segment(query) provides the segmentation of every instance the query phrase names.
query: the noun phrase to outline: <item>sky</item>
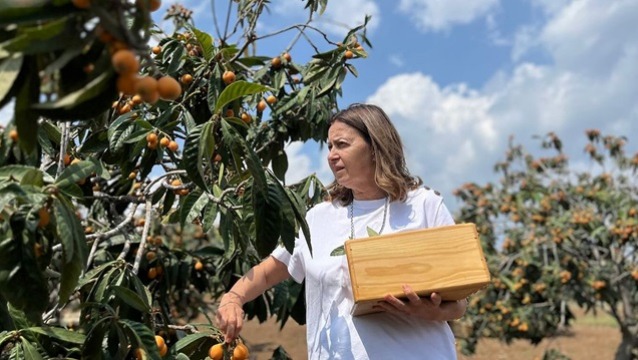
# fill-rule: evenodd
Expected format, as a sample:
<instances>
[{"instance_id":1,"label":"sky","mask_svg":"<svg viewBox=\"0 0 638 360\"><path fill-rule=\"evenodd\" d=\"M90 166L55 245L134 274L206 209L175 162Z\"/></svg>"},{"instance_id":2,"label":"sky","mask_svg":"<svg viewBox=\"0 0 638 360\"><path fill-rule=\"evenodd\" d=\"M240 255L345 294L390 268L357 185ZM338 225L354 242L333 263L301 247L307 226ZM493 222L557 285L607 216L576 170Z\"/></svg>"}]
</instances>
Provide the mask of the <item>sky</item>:
<instances>
[{"instance_id":1,"label":"sky","mask_svg":"<svg viewBox=\"0 0 638 360\"><path fill-rule=\"evenodd\" d=\"M534 153L547 156L535 135L541 136L553 131L563 140L572 167L586 171L594 168L584 154L585 129L597 128L604 134L628 137L627 151L633 155L638 149L638 39L638 0L401 0L397 1L351 0L333 1L315 25L339 39L346 30L337 24L361 22L366 14L372 16L367 34L373 46L367 59L352 61L359 71L359 78L350 77L344 85L344 97L338 102L342 108L355 101L377 104L388 113L403 139L410 171L423 179L425 184L442 192L447 206L453 210L460 205L451 193L465 182L485 183L499 181L492 166L503 159L510 136ZM327 151L312 144L290 144L287 149L293 165L288 180L293 181L315 171L326 183L333 179L326 162ZM282 0L272 7L271 16L263 18L262 32L306 19L300 1Z\"/></svg>"},{"instance_id":2,"label":"sky","mask_svg":"<svg viewBox=\"0 0 638 360\"><path fill-rule=\"evenodd\" d=\"M334 41L341 41L347 30L344 24L353 25L362 22L366 15L372 16L367 33L373 48L367 47L369 58L351 60L359 72L359 77L349 76L343 85L344 96L338 100L341 108L355 102L372 103L381 106L391 118L403 139L410 171L422 178L425 184L441 192L449 208L453 210L460 205L451 193L465 182L485 183L498 181L492 166L503 158L510 136L533 152L542 155L539 141L533 137L554 131L563 141L572 166L585 170L593 168L584 155L585 129L598 128L605 134L628 137L627 151L632 155L638 148L638 23L638 0L401 0L396 1L366 0L330 0L325 13L311 23L326 33ZM290 143L287 148L290 165L287 182L292 183L315 172L326 185L333 179L326 162L327 150L313 143ZM278 0L269 5L269 12L260 18L256 32L261 36L306 20L305 2L298 0ZM194 11L194 25L216 37L211 0L186 0L179 3ZM259 53L277 55L291 43L296 34L289 31L259 43ZM313 50L302 38L291 50L294 62L305 63L310 59ZM215 1L218 18L225 17L227 1ZM324 51L330 49L319 36L310 37ZM158 14L175 2L165 0ZM8 113L6 107L0 113L3 118ZM162 25L161 15L155 16Z\"/></svg>"}]
</instances>

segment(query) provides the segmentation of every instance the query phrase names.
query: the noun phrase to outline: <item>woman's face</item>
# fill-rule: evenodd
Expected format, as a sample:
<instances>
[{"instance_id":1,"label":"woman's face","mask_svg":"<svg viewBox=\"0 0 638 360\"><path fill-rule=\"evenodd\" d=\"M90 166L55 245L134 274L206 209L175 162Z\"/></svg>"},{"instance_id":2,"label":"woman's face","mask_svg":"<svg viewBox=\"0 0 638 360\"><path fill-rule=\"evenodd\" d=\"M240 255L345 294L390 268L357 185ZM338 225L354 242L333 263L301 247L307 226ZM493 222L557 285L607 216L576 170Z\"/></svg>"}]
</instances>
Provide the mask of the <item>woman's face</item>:
<instances>
[{"instance_id":1,"label":"woman's face","mask_svg":"<svg viewBox=\"0 0 638 360\"><path fill-rule=\"evenodd\" d=\"M329 129L327 142L329 151L328 162L337 182L341 185L352 190L356 199L376 198L379 193L379 189L376 184L374 179L375 169L371 147L356 129L348 125L337 120L333 123Z\"/></svg>"}]
</instances>

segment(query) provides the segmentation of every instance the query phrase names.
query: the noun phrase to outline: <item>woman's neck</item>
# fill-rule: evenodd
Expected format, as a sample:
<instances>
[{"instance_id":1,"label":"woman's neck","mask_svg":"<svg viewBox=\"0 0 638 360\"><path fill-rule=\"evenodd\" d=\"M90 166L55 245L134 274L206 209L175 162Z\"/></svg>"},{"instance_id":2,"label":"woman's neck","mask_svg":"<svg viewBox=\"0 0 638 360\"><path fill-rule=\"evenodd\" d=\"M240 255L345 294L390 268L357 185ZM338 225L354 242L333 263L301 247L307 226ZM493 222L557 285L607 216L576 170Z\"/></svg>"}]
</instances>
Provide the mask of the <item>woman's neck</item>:
<instances>
[{"instance_id":1,"label":"woman's neck","mask_svg":"<svg viewBox=\"0 0 638 360\"><path fill-rule=\"evenodd\" d=\"M387 193L380 188L376 187L374 189L370 189L366 191L358 191L352 190L353 192L353 198L356 200L376 200L381 199L387 196Z\"/></svg>"}]
</instances>

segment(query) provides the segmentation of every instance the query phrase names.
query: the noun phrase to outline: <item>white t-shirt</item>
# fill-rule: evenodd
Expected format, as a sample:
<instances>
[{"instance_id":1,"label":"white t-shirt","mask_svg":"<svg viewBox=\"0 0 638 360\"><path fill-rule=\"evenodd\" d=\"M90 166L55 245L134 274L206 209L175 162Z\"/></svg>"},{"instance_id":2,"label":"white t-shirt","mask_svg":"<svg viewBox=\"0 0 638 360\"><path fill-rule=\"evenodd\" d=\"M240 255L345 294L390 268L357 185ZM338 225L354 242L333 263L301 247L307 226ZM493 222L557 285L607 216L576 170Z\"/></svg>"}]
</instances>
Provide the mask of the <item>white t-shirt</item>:
<instances>
[{"instance_id":1,"label":"white t-shirt","mask_svg":"<svg viewBox=\"0 0 638 360\"><path fill-rule=\"evenodd\" d=\"M298 282L306 279L306 322L309 359L456 359L455 340L447 322L428 321L405 315L378 313L353 318L349 312L354 304L346 256L330 256L331 252L349 238L351 231L349 208L336 203L325 202L317 205L308 212L307 219L311 234L312 257L302 232L296 242L292 256L282 247L276 249L272 256L287 265L290 275ZM455 224L441 197L433 191L420 188L410 192L405 202L396 201L389 204L383 234L401 231ZM367 237L367 226L378 232L381 228L385 199L364 201L354 201L354 220L355 238Z\"/></svg>"}]
</instances>

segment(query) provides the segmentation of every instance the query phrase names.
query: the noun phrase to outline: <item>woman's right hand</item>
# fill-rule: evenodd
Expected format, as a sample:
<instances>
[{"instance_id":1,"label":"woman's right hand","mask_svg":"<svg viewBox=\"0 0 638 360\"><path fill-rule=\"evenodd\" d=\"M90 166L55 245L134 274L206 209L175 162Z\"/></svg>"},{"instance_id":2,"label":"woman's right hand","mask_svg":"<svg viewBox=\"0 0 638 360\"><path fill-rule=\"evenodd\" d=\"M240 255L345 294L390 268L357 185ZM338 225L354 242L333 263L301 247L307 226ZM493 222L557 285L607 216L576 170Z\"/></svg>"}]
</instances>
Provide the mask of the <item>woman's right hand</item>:
<instances>
[{"instance_id":1,"label":"woman's right hand","mask_svg":"<svg viewBox=\"0 0 638 360\"><path fill-rule=\"evenodd\" d=\"M216 320L218 327L225 335L225 342L228 343L232 342L239 334L243 326L244 314L240 300L236 297L227 294L222 297L222 299L216 313Z\"/></svg>"}]
</instances>

